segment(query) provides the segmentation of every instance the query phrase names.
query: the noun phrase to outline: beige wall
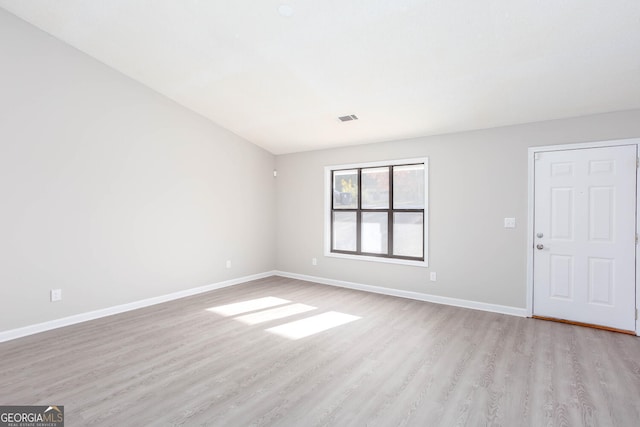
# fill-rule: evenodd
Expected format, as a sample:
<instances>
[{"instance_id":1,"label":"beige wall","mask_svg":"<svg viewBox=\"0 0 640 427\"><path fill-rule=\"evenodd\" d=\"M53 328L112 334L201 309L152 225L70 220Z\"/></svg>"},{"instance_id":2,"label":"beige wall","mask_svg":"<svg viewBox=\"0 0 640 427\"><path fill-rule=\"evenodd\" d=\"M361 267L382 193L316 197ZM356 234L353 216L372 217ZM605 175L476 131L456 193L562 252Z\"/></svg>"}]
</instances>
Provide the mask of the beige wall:
<instances>
[{"instance_id":1,"label":"beige wall","mask_svg":"<svg viewBox=\"0 0 640 427\"><path fill-rule=\"evenodd\" d=\"M522 308L526 307L527 148L532 146L572 143L636 137L640 136L640 110L631 111L447 135L277 156L277 251L278 269L286 272L480 302ZM324 166L331 165L405 158L428 156L430 169L429 268L425 268L323 257L323 222ZM516 217L517 229L503 229L504 217ZM437 272L437 282L430 282L428 278L431 271ZM310 260L318 257L318 265L313 267Z\"/></svg>"},{"instance_id":2,"label":"beige wall","mask_svg":"<svg viewBox=\"0 0 640 427\"><path fill-rule=\"evenodd\" d=\"M0 269L0 327L2 331L249 275L273 270L276 258L273 250L275 214L274 156L247 142L27 24L0 9ZM57 303L49 303L49 290L61 287L64 299ZM232 269L225 269L225 260L232 259Z\"/></svg>"}]
</instances>

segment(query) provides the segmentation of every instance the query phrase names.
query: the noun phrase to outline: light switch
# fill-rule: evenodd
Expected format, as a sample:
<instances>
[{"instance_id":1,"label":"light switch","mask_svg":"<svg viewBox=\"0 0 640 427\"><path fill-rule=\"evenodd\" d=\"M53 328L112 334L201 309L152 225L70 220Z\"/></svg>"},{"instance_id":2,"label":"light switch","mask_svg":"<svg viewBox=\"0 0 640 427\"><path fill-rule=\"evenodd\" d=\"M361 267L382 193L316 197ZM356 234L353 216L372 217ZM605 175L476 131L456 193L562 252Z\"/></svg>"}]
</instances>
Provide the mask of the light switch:
<instances>
[{"instance_id":1,"label":"light switch","mask_svg":"<svg viewBox=\"0 0 640 427\"><path fill-rule=\"evenodd\" d=\"M515 228L516 226L516 219L514 218L504 218L504 228Z\"/></svg>"}]
</instances>

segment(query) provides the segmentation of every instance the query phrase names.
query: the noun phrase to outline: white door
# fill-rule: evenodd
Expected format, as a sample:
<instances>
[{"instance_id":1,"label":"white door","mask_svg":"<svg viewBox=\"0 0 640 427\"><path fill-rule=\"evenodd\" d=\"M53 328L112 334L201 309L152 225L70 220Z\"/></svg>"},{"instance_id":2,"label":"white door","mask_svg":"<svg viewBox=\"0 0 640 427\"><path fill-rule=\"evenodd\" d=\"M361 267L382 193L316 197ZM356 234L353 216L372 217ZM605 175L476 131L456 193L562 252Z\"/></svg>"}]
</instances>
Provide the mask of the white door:
<instances>
[{"instance_id":1,"label":"white door","mask_svg":"<svg viewBox=\"0 0 640 427\"><path fill-rule=\"evenodd\" d=\"M635 283L636 145L624 146L581 149L537 153L535 159L534 204L534 284L533 315L605 326L635 332Z\"/></svg>"}]
</instances>

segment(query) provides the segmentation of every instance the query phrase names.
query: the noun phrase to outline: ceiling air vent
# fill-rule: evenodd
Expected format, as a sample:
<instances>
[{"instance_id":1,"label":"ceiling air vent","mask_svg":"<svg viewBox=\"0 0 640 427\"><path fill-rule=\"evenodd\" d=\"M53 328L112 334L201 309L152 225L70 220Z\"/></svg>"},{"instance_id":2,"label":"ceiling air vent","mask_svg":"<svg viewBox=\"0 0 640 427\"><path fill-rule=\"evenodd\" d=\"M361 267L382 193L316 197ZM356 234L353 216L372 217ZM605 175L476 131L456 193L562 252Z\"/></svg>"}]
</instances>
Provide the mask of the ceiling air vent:
<instances>
[{"instance_id":1,"label":"ceiling air vent","mask_svg":"<svg viewBox=\"0 0 640 427\"><path fill-rule=\"evenodd\" d=\"M355 115L354 114L350 115L342 116L338 117L340 121L344 122L354 120L358 120L358 117Z\"/></svg>"}]
</instances>

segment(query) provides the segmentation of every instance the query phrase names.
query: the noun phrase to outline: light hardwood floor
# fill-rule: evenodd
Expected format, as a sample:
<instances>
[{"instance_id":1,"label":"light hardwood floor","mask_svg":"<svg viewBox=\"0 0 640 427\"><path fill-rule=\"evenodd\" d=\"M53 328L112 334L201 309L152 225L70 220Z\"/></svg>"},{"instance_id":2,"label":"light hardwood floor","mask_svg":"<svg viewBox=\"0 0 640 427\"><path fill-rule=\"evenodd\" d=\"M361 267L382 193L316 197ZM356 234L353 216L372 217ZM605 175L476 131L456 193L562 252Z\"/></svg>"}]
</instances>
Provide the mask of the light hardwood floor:
<instances>
[{"instance_id":1,"label":"light hardwood floor","mask_svg":"<svg viewBox=\"0 0 640 427\"><path fill-rule=\"evenodd\" d=\"M640 422L640 340L632 336L552 322L501 315L361 292L277 277L273 277L35 335L0 344L0 404L64 404L67 426L105 425L109 426L184 425L240 426L261 425L294 426L465 426L637 426ZM352 320L328 330L295 340L266 330L302 319ZM225 316L206 309L249 301L276 301L268 297L284 299L279 306ZM297 310L310 310L277 319L264 317Z\"/></svg>"}]
</instances>

